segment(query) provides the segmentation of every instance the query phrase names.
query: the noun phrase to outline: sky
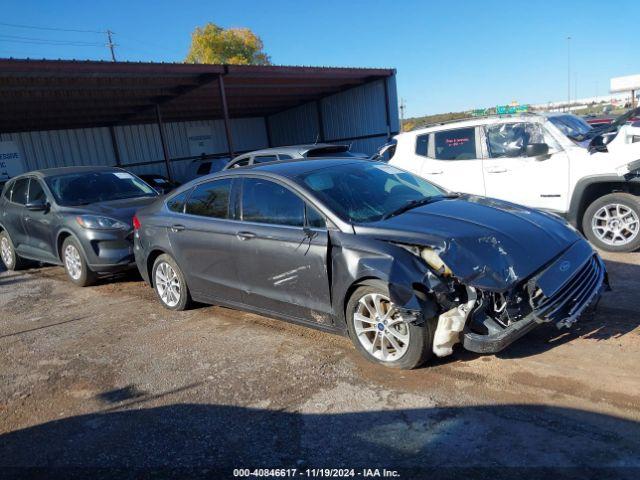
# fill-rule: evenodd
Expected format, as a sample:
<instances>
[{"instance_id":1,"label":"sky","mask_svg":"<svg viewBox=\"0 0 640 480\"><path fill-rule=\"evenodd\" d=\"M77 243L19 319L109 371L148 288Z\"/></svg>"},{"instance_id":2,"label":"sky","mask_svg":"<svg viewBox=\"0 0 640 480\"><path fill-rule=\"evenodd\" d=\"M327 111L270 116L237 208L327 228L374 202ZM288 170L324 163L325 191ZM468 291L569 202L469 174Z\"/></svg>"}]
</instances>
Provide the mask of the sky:
<instances>
[{"instance_id":1,"label":"sky","mask_svg":"<svg viewBox=\"0 0 640 480\"><path fill-rule=\"evenodd\" d=\"M515 0L447 1L249 0L167 1L163 0L57 1L3 0L0 6L0 57L31 58L63 58L110 60L105 34L100 33L18 28L5 24L13 24L72 30L113 31L117 60L181 62L187 54L193 28L212 22L224 27L248 27L260 36L274 64L295 65L369 67L391 67L397 70L398 94L406 105L406 117L500 105L516 101L523 103L542 103L567 98L568 40L571 36L571 98L608 94L610 77L640 73L637 26L640 15L639 0L521 1Z\"/></svg>"}]
</instances>

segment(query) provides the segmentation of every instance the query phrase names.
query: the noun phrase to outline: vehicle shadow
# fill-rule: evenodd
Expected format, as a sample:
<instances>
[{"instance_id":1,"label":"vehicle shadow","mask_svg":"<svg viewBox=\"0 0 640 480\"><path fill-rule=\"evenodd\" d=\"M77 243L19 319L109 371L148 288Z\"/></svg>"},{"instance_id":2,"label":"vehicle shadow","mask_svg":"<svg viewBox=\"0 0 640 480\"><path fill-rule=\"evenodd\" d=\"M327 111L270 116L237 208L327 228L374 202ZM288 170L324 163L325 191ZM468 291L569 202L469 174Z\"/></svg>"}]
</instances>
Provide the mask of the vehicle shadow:
<instances>
[{"instance_id":1,"label":"vehicle shadow","mask_svg":"<svg viewBox=\"0 0 640 480\"><path fill-rule=\"evenodd\" d=\"M339 468L399 470L400 478L516 478L524 475L528 478L636 478L640 471L640 423L611 416L574 409L518 404L463 407L442 407L327 414L302 413L218 405L174 404L153 408L112 411L69 417L0 435L0 463L4 478L70 478L76 476L99 478L232 478L234 469L275 468Z\"/></svg>"}]
</instances>

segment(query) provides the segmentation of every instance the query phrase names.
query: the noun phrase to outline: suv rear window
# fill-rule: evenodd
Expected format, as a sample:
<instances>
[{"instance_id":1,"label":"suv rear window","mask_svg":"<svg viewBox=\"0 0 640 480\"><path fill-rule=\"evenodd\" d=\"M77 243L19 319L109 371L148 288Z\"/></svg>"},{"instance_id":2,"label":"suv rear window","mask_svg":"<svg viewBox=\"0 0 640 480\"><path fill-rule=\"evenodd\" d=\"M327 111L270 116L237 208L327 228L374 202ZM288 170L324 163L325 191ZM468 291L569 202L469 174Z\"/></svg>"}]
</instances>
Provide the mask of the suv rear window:
<instances>
[{"instance_id":1,"label":"suv rear window","mask_svg":"<svg viewBox=\"0 0 640 480\"><path fill-rule=\"evenodd\" d=\"M28 191L29 179L27 178L23 178L16 180L13 189L12 202L24 205L27 203L27 195Z\"/></svg>"},{"instance_id":2,"label":"suv rear window","mask_svg":"<svg viewBox=\"0 0 640 480\"><path fill-rule=\"evenodd\" d=\"M434 133L435 153L436 159L445 160L465 160L478 158L476 153L475 134L475 127L465 128L436 132Z\"/></svg>"},{"instance_id":3,"label":"suv rear window","mask_svg":"<svg viewBox=\"0 0 640 480\"><path fill-rule=\"evenodd\" d=\"M416 137L416 145L415 154L422 156L428 156L428 144L429 134L424 134Z\"/></svg>"},{"instance_id":4,"label":"suv rear window","mask_svg":"<svg viewBox=\"0 0 640 480\"><path fill-rule=\"evenodd\" d=\"M11 190L13 182L9 181L2 185L3 194L4 198L10 201L11 199Z\"/></svg>"},{"instance_id":5,"label":"suv rear window","mask_svg":"<svg viewBox=\"0 0 640 480\"><path fill-rule=\"evenodd\" d=\"M254 159L253 163L256 164L270 162L277 161L278 159L279 158L275 155L260 155L262 156L258 156L254 157Z\"/></svg>"}]
</instances>

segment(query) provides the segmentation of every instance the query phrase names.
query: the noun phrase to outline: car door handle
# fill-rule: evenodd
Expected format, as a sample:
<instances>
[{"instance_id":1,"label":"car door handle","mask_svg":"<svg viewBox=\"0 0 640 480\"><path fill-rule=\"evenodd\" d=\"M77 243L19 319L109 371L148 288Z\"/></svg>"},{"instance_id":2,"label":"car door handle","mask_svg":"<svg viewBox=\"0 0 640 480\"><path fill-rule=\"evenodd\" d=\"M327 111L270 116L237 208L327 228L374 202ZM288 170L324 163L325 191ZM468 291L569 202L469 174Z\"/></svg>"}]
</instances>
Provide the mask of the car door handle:
<instances>
[{"instance_id":1,"label":"car door handle","mask_svg":"<svg viewBox=\"0 0 640 480\"><path fill-rule=\"evenodd\" d=\"M425 172L425 174L432 175L436 175L445 173L442 171L444 170L439 170L441 171L435 171Z\"/></svg>"},{"instance_id":2,"label":"car door handle","mask_svg":"<svg viewBox=\"0 0 640 480\"><path fill-rule=\"evenodd\" d=\"M170 228L171 231L175 233L185 230L185 226L181 225L172 225Z\"/></svg>"},{"instance_id":3,"label":"car door handle","mask_svg":"<svg viewBox=\"0 0 640 480\"><path fill-rule=\"evenodd\" d=\"M507 172L507 170L506 168L496 167L494 168L492 168L486 169L487 174L488 173L503 173Z\"/></svg>"},{"instance_id":4,"label":"car door handle","mask_svg":"<svg viewBox=\"0 0 640 480\"><path fill-rule=\"evenodd\" d=\"M256 234L252 232L243 231L236 233L236 236L239 240L244 241L249 240L256 237Z\"/></svg>"}]
</instances>

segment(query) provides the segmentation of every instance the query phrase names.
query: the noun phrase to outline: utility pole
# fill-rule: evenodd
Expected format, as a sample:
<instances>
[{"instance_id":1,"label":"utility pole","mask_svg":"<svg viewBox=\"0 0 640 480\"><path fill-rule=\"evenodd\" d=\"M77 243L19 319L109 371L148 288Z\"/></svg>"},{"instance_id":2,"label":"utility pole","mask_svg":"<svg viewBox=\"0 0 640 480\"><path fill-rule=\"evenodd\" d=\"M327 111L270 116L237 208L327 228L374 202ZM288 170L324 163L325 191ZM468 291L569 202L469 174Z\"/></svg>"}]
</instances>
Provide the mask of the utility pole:
<instances>
[{"instance_id":1,"label":"utility pole","mask_svg":"<svg viewBox=\"0 0 640 480\"><path fill-rule=\"evenodd\" d=\"M570 84L571 76L571 55L570 46L571 38L569 35L567 38L567 62L568 60L567 69L567 110L570 111L571 95L571 82Z\"/></svg>"},{"instance_id":2,"label":"utility pole","mask_svg":"<svg viewBox=\"0 0 640 480\"><path fill-rule=\"evenodd\" d=\"M107 45L110 50L111 55L113 63L114 62L116 62L115 52L114 50L115 44L113 43L112 36L113 32L111 30L107 30L106 33L108 38L108 42Z\"/></svg>"},{"instance_id":3,"label":"utility pole","mask_svg":"<svg viewBox=\"0 0 640 480\"><path fill-rule=\"evenodd\" d=\"M399 105L400 113L400 131L402 132L404 129L403 124L404 126L404 119L405 103L404 99L401 98L400 101L400 107Z\"/></svg>"}]
</instances>

